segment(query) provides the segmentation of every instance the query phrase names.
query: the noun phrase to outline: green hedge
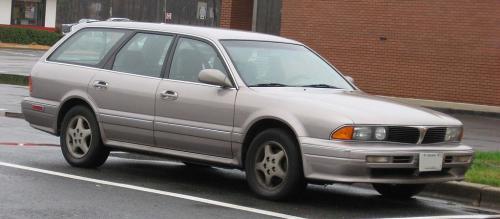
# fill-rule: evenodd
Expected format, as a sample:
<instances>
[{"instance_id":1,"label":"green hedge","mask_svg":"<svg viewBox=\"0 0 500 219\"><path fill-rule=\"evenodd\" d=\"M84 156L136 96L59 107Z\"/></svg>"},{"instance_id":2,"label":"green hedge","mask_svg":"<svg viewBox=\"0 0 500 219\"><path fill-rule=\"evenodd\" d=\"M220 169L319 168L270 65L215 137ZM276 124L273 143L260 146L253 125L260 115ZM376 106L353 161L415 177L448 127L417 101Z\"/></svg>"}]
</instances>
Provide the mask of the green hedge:
<instances>
[{"instance_id":1,"label":"green hedge","mask_svg":"<svg viewBox=\"0 0 500 219\"><path fill-rule=\"evenodd\" d=\"M8 43L29 44L47 45L50 46L57 42L61 38L61 34L58 33L45 31L41 30L37 30L25 28L5 27L0 27L0 42Z\"/></svg>"}]
</instances>

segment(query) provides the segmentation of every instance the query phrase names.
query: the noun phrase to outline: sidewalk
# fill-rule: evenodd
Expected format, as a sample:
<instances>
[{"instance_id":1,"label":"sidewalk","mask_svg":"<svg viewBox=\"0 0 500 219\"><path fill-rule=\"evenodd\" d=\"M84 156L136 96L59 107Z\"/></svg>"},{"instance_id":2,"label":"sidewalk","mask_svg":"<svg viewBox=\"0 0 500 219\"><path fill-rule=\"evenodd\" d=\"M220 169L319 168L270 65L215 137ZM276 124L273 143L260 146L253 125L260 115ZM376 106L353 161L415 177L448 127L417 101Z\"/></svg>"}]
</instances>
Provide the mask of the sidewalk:
<instances>
[{"instance_id":1,"label":"sidewalk","mask_svg":"<svg viewBox=\"0 0 500 219\"><path fill-rule=\"evenodd\" d=\"M11 85L4 84L0 84L0 111L8 112L21 113L21 102L24 97L29 96L29 92L27 87L25 86Z\"/></svg>"}]
</instances>

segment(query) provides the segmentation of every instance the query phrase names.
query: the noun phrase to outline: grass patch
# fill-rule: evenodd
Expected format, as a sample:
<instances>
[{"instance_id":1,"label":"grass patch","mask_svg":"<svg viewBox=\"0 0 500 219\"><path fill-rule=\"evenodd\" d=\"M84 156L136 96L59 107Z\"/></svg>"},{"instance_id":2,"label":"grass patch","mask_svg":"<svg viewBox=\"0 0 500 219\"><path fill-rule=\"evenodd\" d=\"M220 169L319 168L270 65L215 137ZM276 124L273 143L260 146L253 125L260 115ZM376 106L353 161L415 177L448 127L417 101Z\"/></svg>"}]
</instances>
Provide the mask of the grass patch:
<instances>
[{"instance_id":1,"label":"grass patch","mask_svg":"<svg viewBox=\"0 0 500 219\"><path fill-rule=\"evenodd\" d=\"M0 84L7 84L18 85L27 86L28 84L28 77L26 76L16 75L4 74L0 74Z\"/></svg>"},{"instance_id":2,"label":"grass patch","mask_svg":"<svg viewBox=\"0 0 500 219\"><path fill-rule=\"evenodd\" d=\"M472 166L465 176L465 180L469 182L489 185L493 186L500 187L500 152L476 152L474 161Z\"/></svg>"}]
</instances>

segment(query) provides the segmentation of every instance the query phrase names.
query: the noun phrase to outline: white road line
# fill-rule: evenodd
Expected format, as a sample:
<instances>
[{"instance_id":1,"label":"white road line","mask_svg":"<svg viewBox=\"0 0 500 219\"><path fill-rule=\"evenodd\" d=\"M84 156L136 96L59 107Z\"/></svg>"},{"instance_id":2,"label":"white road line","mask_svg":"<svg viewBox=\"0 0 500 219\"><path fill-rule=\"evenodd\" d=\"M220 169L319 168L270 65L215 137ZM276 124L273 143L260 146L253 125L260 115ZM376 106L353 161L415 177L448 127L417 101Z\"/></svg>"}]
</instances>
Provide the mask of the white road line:
<instances>
[{"instance_id":1,"label":"white road line","mask_svg":"<svg viewBox=\"0 0 500 219\"><path fill-rule=\"evenodd\" d=\"M96 179L85 177L69 174L47 170L25 166L10 163L2 162L0 160L0 166L9 167L29 171L55 176L77 180L95 183L105 185L112 186L145 192L168 196L183 199L219 206L233 209L255 213L279 218L292 218L299 219L300 217L269 211L227 203L203 198L187 195L176 193L153 189L137 186Z\"/></svg>"},{"instance_id":2,"label":"white road line","mask_svg":"<svg viewBox=\"0 0 500 219\"><path fill-rule=\"evenodd\" d=\"M454 215L436 216L417 217L410 217L392 218L384 218L387 219L485 219L496 218L500 218L500 215L486 215L482 214L484 215Z\"/></svg>"}]
</instances>

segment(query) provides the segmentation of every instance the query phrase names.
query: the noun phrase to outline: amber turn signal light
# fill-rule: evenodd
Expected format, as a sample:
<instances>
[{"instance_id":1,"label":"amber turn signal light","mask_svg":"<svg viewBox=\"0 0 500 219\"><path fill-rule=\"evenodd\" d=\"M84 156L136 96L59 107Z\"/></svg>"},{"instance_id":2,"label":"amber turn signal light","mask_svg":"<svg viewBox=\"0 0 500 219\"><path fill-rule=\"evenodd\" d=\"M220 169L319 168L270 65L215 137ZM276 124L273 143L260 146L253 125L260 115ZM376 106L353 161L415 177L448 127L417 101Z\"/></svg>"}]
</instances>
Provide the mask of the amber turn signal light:
<instances>
[{"instance_id":1,"label":"amber turn signal light","mask_svg":"<svg viewBox=\"0 0 500 219\"><path fill-rule=\"evenodd\" d=\"M332 133L331 138L331 139L346 140L352 140L353 138L354 127L350 126L346 126L339 129Z\"/></svg>"}]
</instances>

